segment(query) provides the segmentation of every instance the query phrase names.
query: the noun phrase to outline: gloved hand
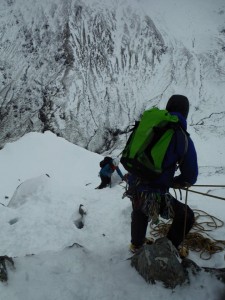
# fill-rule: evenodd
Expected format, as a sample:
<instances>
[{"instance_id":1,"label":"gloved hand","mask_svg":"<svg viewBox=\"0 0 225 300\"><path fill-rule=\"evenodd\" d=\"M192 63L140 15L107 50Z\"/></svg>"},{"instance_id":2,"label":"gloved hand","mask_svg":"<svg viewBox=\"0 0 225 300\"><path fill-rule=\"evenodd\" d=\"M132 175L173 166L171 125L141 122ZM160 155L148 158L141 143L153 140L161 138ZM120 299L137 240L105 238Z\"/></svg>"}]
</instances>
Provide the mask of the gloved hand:
<instances>
[{"instance_id":1,"label":"gloved hand","mask_svg":"<svg viewBox=\"0 0 225 300\"><path fill-rule=\"evenodd\" d=\"M128 178L128 173L127 173L123 176L122 180L127 182Z\"/></svg>"},{"instance_id":2,"label":"gloved hand","mask_svg":"<svg viewBox=\"0 0 225 300\"><path fill-rule=\"evenodd\" d=\"M181 182L179 181L179 177L177 176L176 178L175 176L171 185L171 188L177 189L188 188L192 185L187 182Z\"/></svg>"},{"instance_id":3,"label":"gloved hand","mask_svg":"<svg viewBox=\"0 0 225 300\"><path fill-rule=\"evenodd\" d=\"M175 189L181 189L186 187L182 184L178 183L174 183L170 186Z\"/></svg>"}]
</instances>

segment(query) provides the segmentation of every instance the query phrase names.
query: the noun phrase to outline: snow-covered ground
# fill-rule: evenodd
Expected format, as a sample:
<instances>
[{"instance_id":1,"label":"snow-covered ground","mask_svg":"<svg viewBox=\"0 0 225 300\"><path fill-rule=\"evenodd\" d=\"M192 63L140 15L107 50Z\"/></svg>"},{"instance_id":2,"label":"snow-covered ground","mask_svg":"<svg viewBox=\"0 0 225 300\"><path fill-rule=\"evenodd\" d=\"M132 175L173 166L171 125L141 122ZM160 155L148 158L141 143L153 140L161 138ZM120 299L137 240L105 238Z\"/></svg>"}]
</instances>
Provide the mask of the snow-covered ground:
<instances>
[{"instance_id":1,"label":"snow-covered ground","mask_svg":"<svg viewBox=\"0 0 225 300\"><path fill-rule=\"evenodd\" d=\"M0 283L0 300L64 300L117 299L121 300L152 299L178 299L219 300L219 293L225 290L225 285L205 272L191 277L190 285L186 284L173 290L165 289L160 282L154 285L146 283L126 259L131 256L128 250L130 239L130 222L131 204L128 198L122 199L124 188L124 183L120 184L120 178L115 174L113 178L113 184L111 189L95 190L100 181L98 175L101 156L83 149L49 132L44 134L36 133L29 133L16 142L8 144L0 151L0 180L1 184L0 195L0 255L7 255L13 257L15 264L15 270L8 265L8 284ZM210 158L210 165L215 167L207 167L209 161L199 154L208 150L203 147L198 147L200 170L198 184L224 184L224 166L218 168L217 154ZM193 209L201 209L225 222L224 209L225 205L224 201L189 193L188 202ZM221 268L225 268L224 251L213 255L210 260L201 260L198 253L190 252L189 258L195 261L198 265ZM78 229L75 225L81 216L78 211L80 203L84 205L86 213L84 217L84 228ZM212 237L223 240L225 236L225 226L210 233ZM212 194L224 197L224 189L215 189ZM199 188L194 189L205 192Z\"/></svg>"}]
</instances>

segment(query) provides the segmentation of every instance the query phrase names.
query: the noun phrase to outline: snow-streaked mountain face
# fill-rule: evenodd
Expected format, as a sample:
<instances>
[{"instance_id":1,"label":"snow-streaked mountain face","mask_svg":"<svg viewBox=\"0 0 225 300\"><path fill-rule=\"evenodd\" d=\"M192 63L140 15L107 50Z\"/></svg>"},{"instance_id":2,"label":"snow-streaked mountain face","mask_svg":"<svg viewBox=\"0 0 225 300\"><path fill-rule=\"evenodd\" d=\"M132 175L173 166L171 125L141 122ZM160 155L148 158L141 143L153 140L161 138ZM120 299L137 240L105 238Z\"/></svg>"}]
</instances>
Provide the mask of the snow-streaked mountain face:
<instances>
[{"instance_id":1,"label":"snow-streaked mountain face","mask_svg":"<svg viewBox=\"0 0 225 300\"><path fill-rule=\"evenodd\" d=\"M225 4L221 1L202 1L190 2L189 11L185 6L186 12L190 17L189 23L179 7L181 1L159 1L158 6L152 1L115 1L114 5L104 1L56 0L1 0L0 8L0 146L9 141L14 140L28 132L50 130L72 142L95 152L103 152L115 148L120 148L120 141L125 139L124 131L139 117L143 110L154 105L163 107L170 96L178 93L186 95L190 99L191 109L188 121L192 131L204 140L224 136L225 96ZM168 14L174 11L174 18L168 23ZM196 16L196 28L190 18ZM208 20L215 23L213 31ZM207 12L205 24L202 15ZM179 8L179 18L176 17L176 11ZM178 36L179 24L182 25ZM199 19L195 11L199 11Z\"/></svg>"}]
</instances>

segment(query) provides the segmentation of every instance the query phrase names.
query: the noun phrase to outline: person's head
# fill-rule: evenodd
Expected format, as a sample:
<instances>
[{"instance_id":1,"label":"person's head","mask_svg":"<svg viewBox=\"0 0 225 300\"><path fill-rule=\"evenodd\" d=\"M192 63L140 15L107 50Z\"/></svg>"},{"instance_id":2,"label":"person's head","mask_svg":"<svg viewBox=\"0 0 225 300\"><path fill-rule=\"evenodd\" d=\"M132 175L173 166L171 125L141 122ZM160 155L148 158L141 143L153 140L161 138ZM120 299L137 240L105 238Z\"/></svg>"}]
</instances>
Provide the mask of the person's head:
<instances>
[{"instance_id":1,"label":"person's head","mask_svg":"<svg viewBox=\"0 0 225 300\"><path fill-rule=\"evenodd\" d=\"M188 98L182 95L174 95L172 96L171 96L167 103L166 108L167 111L170 112L179 112L186 120L189 112L189 102Z\"/></svg>"},{"instance_id":2,"label":"person's head","mask_svg":"<svg viewBox=\"0 0 225 300\"><path fill-rule=\"evenodd\" d=\"M120 161L118 157L117 157L113 159L113 165L117 167L118 166Z\"/></svg>"}]
</instances>

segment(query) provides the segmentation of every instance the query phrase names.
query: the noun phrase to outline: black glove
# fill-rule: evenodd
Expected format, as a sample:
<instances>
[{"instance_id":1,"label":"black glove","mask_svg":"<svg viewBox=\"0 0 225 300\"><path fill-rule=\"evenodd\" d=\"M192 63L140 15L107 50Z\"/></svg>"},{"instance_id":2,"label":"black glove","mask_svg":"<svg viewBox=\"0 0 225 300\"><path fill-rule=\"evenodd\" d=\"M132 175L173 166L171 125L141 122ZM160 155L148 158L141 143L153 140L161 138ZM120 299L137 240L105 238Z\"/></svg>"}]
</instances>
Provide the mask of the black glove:
<instances>
[{"instance_id":1,"label":"black glove","mask_svg":"<svg viewBox=\"0 0 225 300\"><path fill-rule=\"evenodd\" d=\"M122 179L122 180L127 182L128 178L128 173L124 175Z\"/></svg>"},{"instance_id":2,"label":"black glove","mask_svg":"<svg viewBox=\"0 0 225 300\"><path fill-rule=\"evenodd\" d=\"M171 187L174 189L181 189L186 187L182 184L178 183L173 183Z\"/></svg>"},{"instance_id":3,"label":"black glove","mask_svg":"<svg viewBox=\"0 0 225 300\"><path fill-rule=\"evenodd\" d=\"M177 176L176 178L175 176L171 185L171 188L178 189L183 189L188 188L192 185L187 182L181 182L179 181L179 177Z\"/></svg>"}]
</instances>

